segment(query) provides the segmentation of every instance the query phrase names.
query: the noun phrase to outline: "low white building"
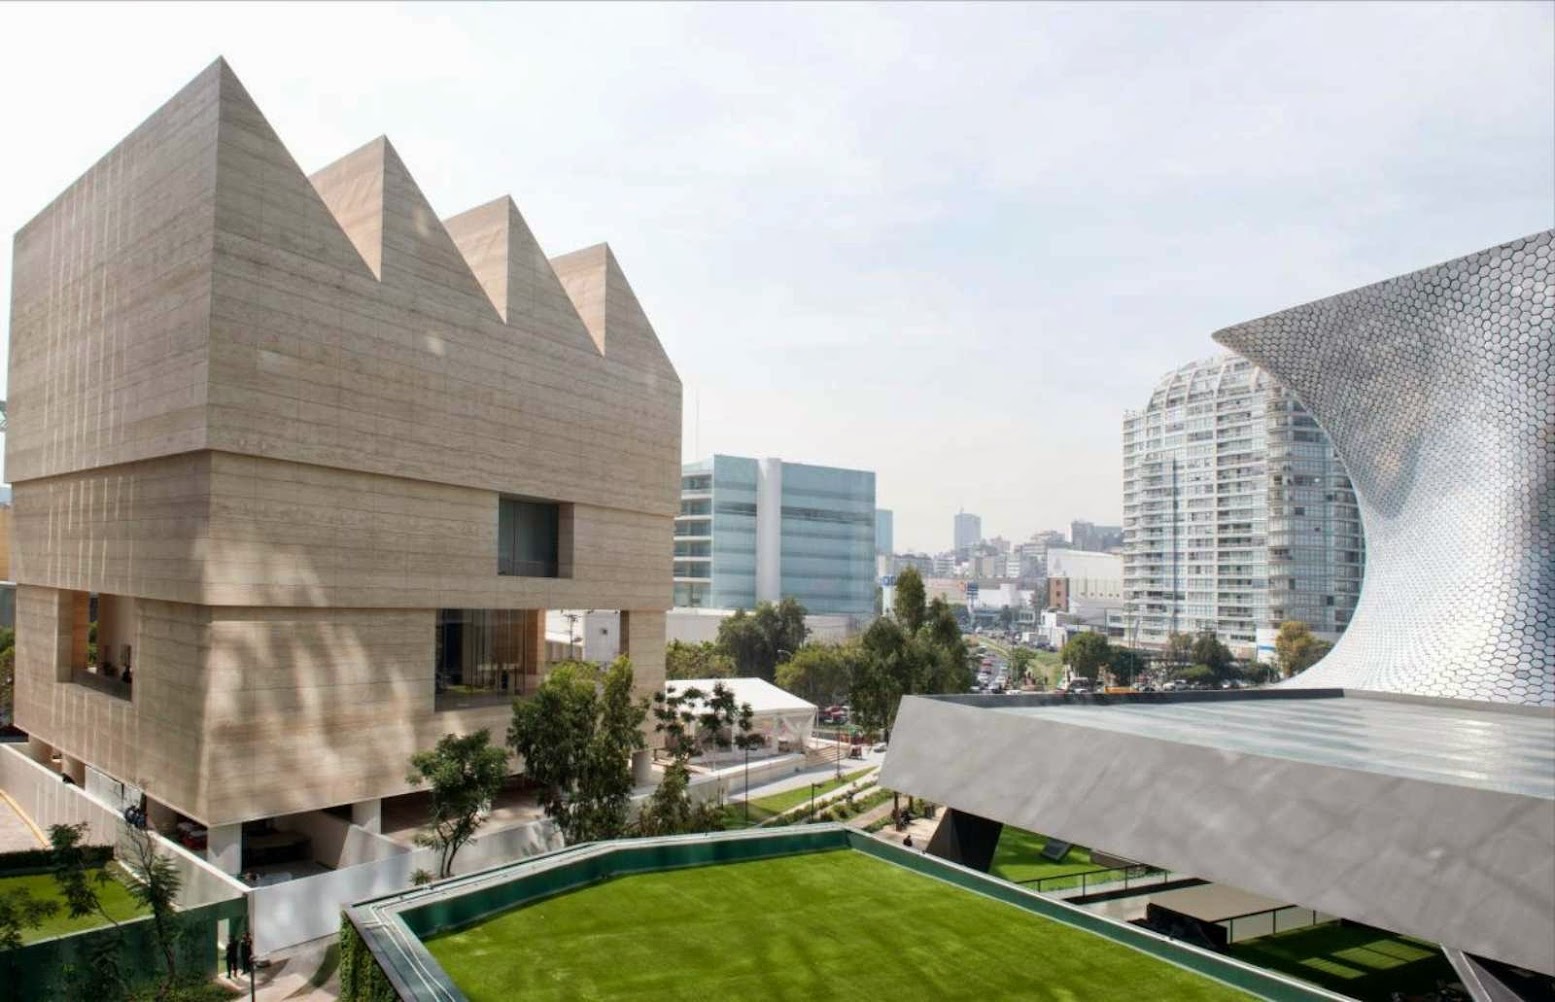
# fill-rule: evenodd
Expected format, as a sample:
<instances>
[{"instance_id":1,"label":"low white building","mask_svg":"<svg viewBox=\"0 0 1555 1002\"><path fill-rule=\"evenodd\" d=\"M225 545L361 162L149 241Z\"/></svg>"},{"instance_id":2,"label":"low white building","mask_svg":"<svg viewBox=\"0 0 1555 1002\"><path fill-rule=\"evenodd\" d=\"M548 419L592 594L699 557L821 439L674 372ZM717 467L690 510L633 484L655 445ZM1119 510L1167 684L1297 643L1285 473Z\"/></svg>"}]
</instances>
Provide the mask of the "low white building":
<instances>
[{"instance_id":1,"label":"low white building","mask_svg":"<svg viewBox=\"0 0 1555 1002\"><path fill-rule=\"evenodd\" d=\"M670 609L666 616L666 640L692 644L716 641L720 623L734 614L734 610L684 607ZM808 614L804 619L809 632L807 640L821 642L842 642L859 634L867 623L851 616L831 614Z\"/></svg>"},{"instance_id":2,"label":"low white building","mask_svg":"<svg viewBox=\"0 0 1555 1002\"><path fill-rule=\"evenodd\" d=\"M732 690L737 706L749 703L752 709L753 733L760 733L766 740L763 754L802 751L808 744L816 718L818 707L760 678L673 680L666 683L665 690L670 694L696 689L709 694L719 683ZM700 712L699 701L689 709Z\"/></svg>"}]
</instances>

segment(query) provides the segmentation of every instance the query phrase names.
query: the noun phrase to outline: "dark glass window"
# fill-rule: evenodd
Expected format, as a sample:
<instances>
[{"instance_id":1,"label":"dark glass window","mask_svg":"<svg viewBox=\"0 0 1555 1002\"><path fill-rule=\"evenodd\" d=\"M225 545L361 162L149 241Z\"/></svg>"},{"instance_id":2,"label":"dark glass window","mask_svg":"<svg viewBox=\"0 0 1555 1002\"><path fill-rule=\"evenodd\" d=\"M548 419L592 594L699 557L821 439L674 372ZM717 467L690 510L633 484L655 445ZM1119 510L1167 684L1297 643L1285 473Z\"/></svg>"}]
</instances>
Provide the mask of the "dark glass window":
<instances>
[{"instance_id":1,"label":"dark glass window","mask_svg":"<svg viewBox=\"0 0 1555 1002\"><path fill-rule=\"evenodd\" d=\"M552 503L503 498L499 502L498 575L538 577L558 577L559 571L560 505Z\"/></svg>"}]
</instances>

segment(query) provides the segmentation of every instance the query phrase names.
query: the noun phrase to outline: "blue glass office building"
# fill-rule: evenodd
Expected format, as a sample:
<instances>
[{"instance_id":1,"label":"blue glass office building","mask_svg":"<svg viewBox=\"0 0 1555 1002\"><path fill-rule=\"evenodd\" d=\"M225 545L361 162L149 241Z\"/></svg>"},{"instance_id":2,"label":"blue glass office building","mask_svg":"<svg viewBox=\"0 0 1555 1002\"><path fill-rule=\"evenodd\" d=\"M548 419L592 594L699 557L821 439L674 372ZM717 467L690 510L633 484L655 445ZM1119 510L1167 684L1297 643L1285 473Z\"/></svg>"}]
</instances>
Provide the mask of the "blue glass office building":
<instances>
[{"instance_id":1,"label":"blue glass office building","mask_svg":"<svg viewBox=\"0 0 1555 1002\"><path fill-rule=\"evenodd\" d=\"M759 601L795 597L810 613L867 616L873 614L875 553L875 475L870 472L783 462L779 460L718 455L683 467L681 509L675 525L675 606L722 609L752 608Z\"/></svg>"}]
</instances>

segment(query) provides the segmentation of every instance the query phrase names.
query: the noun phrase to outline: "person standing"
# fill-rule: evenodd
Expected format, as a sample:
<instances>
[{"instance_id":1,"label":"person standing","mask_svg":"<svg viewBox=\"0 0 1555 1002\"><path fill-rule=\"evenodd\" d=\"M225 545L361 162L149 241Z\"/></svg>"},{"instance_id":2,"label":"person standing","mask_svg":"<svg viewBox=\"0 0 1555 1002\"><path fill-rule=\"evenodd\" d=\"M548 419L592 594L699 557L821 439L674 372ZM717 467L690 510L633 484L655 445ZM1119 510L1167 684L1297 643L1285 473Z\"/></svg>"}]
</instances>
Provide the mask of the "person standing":
<instances>
[{"instance_id":1,"label":"person standing","mask_svg":"<svg viewBox=\"0 0 1555 1002\"><path fill-rule=\"evenodd\" d=\"M226 973L228 978L237 978L239 963L239 944L237 938L229 936L225 948Z\"/></svg>"},{"instance_id":2,"label":"person standing","mask_svg":"<svg viewBox=\"0 0 1555 1002\"><path fill-rule=\"evenodd\" d=\"M239 958L243 975L252 975L253 967L253 944L251 932L244 932L239 949Z\"/></svg>"}]
</instances>

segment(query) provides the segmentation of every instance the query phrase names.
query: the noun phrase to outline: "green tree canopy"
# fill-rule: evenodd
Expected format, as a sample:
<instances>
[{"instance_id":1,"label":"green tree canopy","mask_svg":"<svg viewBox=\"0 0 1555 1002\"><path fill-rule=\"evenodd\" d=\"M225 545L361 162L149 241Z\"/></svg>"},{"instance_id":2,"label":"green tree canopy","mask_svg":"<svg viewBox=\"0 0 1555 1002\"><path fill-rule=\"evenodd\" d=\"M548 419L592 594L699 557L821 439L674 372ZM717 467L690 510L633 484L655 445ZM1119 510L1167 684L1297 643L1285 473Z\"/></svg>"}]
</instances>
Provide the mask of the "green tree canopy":
<instances>
[{"instance_id":1,"label":"green tree canopy","mask_svg":"<svg viewBox=\"0 0 1555 1002\"><path fill-rule=\"evenodd\" d=\"M1030 666L1036 659L1036 652L1026 647L1016 647L1011 650L1009 660L1010 676L1012 681L1017 683L1027 678L1029 674Z\"/></svg>"},{"instance_id":2,"label":"green tree canopy","mask_svg":"<svg viewBox=\"0 0 1555 1002\"><path fill-rule=\"evenodd\" d=\"M1195 664L1207 666L1216 674L1217 678L1226 678L1234 674L1235 660L1229 648L1219 640L1214 631L1207 629L1200 632L1194 640L1192 648L1192 659Z\"/></svg>"},{"instance_id":3,"label":"green tree canopy","mask_svg":"<svg viewBox=\"0 0 1555 1002\"><path fill-rule=\"evenodd\" d=\"M483 729L467 735L446 734L433 749L411 755L407 780L413 787L426 783L431 791L431 831L417 840L440 851L439 877L449 877L456 853L477 831L507 775L506 753L502 748L491 744L489 732Z\"/></svg>"},{"instance_id":4,"label":"green tree canopy","mask_svg":"<svg viewBox=\"0 0 1555 1002\"><path fill-rule=\"evenodd\" d=\"M925 608L917 631L908 631L900 618L879 618L870 625L859 642L850 701L856 720L865 727L889 732L894 723L902 696L915 694L966 692L973 676L967 649L952 607L938 598Z\"/></svg>"},{"instance_id":5,"label":"green tree canopy","mask_svg":"<svg viewBox=\"0 0 1555 1002\"><path fill-rule=\"evenodd\" d=\"M1143 654L1130 648L1119 646L1110 646L1108 667L1113 677L1123 684L1131 684L1148 668L1148 662Z\"/></svg>"},{"instance_id":6,"label":"green tree canopy","mask_svg":"<svg viewBox=\"0 0 1555 1002\"><path fill-rule=\"evenodd\" d=\"M666 680L733 678L736 668L734 660L714 642L710 641L695 644L672 640L666 646Z\"/></svg>"},{"instance_id":7,"label":"green tree canopy","mask_svg":"<svg viewBox=\"0 0 1555 1002\"><path fill-rule=\"evenodd\" d=\"M1332 648L1331 644L1316 637L1305 622L1297 621L1285 621L1280 626L1275 645L1280 670L1286 678L1301 673L1323 658Z\"/></svg>"},{"instance_id":8,"label":"green tree canopy","mask_svg":"<svg viewBox=\"0 0 1555 1002\"><path fill-rule=\"evenodd\" d=\"M1194 638L1191 634L1174 632L1168 635L1167 641L1164 653L1168 663L1175 666L1185 666L1192 663Z\"/></svg>"},{"instance_id":9,"label":"green tree canopy","mask_svg":"<svg viewBox=\"0 0 1555 1002\"><path fill-rule=\"evenodd\" d=\"M1103 634L1092 632L1084 632L1071 637L1065 644L1061 652L1061 659L1078 676L1094 681L1098 678L1101 669L1109 664L1111 653L1107 639Z\"/></svg>"},{"instance_id":10,"label":"green tree canopy","mask_svg":"<svg viewBox=\"0 0 1555 1002\"><path fill-rule=\"evenodd\" d=\"M896 580L892 606L897 623L909 634L915 633L923 623L927 612L925 589L921 575L916 567L908 566L899 573Z\"/></svg>"},{"instance_id":11,"label":"green tree canopy","mask_svg":"<svg viewBox=\"0 0 1555 1002\"><path fill-rule=\"evenodd\" d=\"M809 631L805 623L806 609L793 598L786 598L778 603L760 602L751 613L739 609L719 625L717 647L731 658L739 676L760 678L773 682L777 665L791 657L803 646Z\"/></svg>"},{"instance_id":12,"label":"green tree canopy","mask_svg":"<svg viewBox=\"0 0 1555 1002\"><path fill-rule=\"evenodd\" d=\"M631 753L642 747L641 725L647 713L646 702L633 698L633 670L629 659L620 657L606 670L585 662L564 662L555 666L535 694L515 702L507 742L524 761L524 773L541 787L541 807L556 823L570 843L619 837L626 830L631 786Z\"/></svg>"},{"instance_id":13,"label":"green tree canopy","mask_svg":"<svg viewBox=\"0 0 1555 1002\"><path fill-rule=\"evenodd\" d=\"M792 659L778 667L775 682L781 688L821 707L847 702L861 653L857 644L839 644L810 642L800 648Z\"/></svg>"}]
</instances>

